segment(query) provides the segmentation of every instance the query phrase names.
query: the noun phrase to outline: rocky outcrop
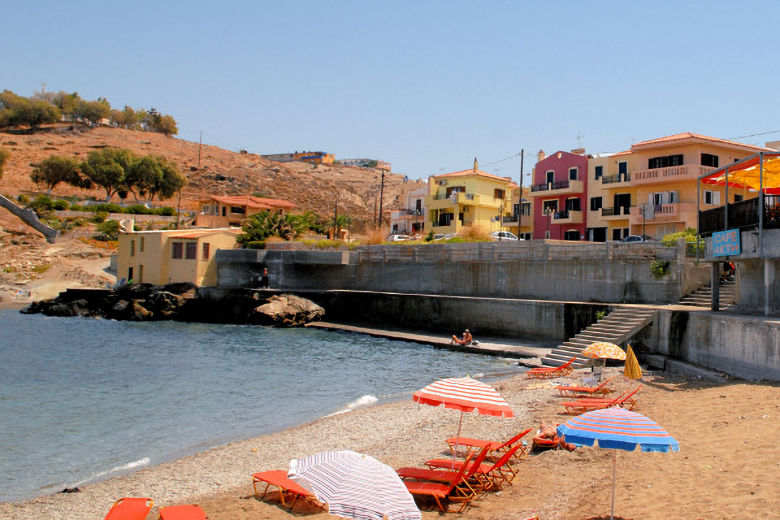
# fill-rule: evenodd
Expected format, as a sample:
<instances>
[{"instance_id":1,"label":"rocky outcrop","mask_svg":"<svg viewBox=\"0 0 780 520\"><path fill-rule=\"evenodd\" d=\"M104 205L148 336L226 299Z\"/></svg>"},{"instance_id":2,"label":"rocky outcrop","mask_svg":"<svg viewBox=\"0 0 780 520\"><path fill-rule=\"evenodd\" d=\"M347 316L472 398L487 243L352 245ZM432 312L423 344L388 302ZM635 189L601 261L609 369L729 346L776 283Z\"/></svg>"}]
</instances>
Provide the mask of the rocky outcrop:
<instances>
[{"instance_id":1,"label":"rocky outcrop","mask_svg":"<svg viewBox=\"0 0 780 520\"><path fill-rule=\"evenodd\" d=\"M229 305L224 301L203 300L197 297L196 286L189 284L173 284L165 286L154 286L150 284L132 284L113 290L87 289L69 289L52 299L34 302L20 311L26 314L42 313L50 316L71 317L95 317L131 321L158 321L163 320L244 323L289 327L298 326L321 318L324 314L324 309L309 300L292 295L275 295L265 298L261 292L249 291L230 300ZM231 312L221 312L229 307Z\"/></svg>"},{"instance_id":2,"label":"rocky outcrop","mask_svg":"<svg viewBox=\"0 0 780 520\"><path fill-rule=\"evenodd\" d=\"M324 314L324 309L310 300L293 295L287 294L271 296L265 304L256 307L252 312L250 318L250 322L265 325L283 326L285 327L298 326L314 321L319 320Z\"/></svg>"}]
</instances>

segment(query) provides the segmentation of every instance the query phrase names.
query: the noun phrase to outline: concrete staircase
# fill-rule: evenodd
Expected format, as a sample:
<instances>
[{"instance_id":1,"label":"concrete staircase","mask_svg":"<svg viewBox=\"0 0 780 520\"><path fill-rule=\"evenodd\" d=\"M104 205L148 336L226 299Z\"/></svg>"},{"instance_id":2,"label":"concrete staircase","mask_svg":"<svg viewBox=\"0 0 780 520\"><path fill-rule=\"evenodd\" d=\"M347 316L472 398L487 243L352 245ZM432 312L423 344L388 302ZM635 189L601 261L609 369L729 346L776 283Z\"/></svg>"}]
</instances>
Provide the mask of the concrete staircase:
<instances>
[{"instance_id":1,"label":"concrete staircase","mask_svg":"<svg viewBox=\"0 0 780 520\"><path fill-rule=\"evenodd\" d=\"M709 309L711 306L711 293L712 295L711 285L708 284L682 298L679 303L683 305L702 307ZM735 279L732 277L720 281L719 286L719 309L723 310L735 302L736 292Z\"/></svg>"},{"instance_id":2,"label":"concrete staircase","mask_svg":"<svg viewBox=\"0 0 780 520\"><path fill-rule=\"evenodd\" d=\"M575 356L579 357L573 364L575 368L581 368L589 365L590 360L580 355L581 351L592 343L603 341L620 345L628 340L632 336L652 322L654 318L654 310L638 307L621 307L614 310L593 324L584 329L580 333L552 350L549 355L542 358L542 364L552 366L560 366Z\"/></svg>"}]
</instances>

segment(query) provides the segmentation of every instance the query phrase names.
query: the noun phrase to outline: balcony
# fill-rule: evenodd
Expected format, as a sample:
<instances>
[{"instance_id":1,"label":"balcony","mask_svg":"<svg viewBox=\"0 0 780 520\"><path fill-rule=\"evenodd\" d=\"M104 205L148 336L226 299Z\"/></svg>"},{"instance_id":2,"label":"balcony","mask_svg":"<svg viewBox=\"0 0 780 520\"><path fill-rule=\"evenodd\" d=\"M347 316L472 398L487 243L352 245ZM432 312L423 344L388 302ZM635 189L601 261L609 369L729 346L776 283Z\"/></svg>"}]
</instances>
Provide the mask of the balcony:
<instances>
[{"instance_id":1,"label":"balcony","mask_svg":"<svg viewBox=\"0 0 780 520\"><path fill-rule=\"evenodd\" d=\"M563 181L533 185L531 187L531 196L546 196L583 193L584 189L584 185L583 181L577 180L567 180Z\"/></svg>"},{"instance_id":2,"label":"balcony","mask_svg":"<svg viewBox=\"0 0 780 520\"><path fill-rule=\"evenodd\" d=\"M662 222L666 222L689 221L685 214L690 213L691 217L695 215L695 204L691 203L672 203L650 206L643 215L643 208L648 208L646 205L632 207L629 221L630 225L639 225L643 223L651 222L655 223Z\"/></svg>"},{"instance_id":3,"label":"balcony","mask_svg":"<svg viewBox=\"0 0 780 520\"><path fill-rule=\"evenodd\" d=\"M630 186L631 174L627 173L622 173L611 175L602 176L600 180L603 186L607 188L619 188L623 187Z\"/></svg>"},{"instance_id":4,"label":"balcony","mask_svg":"<svg viewBox=\"0 0 780 520\"><path fill-rule=\"evenodd\" d=\"M583 216L582 211L568 210L563 210L565 211L555 212L553 216L552 224L581 224L583 221Z\"/></svg>"},{"instance_id":5,"label":"balcony","mask_svg":"<svg viewBox=\"0 0 780 520\"><path fill-rule=\"evenodd\" d=\"M451 208L458 206L479 206L493 208L497 209L506 202L504 199L498 199L492 196L461 192L452 192L449 197L442 193L438 193L427 200L425 204L428 210L436 209Z\"/></svg>"},{"instance_id":6,"label":"balcony","mask_svg":"<svg viewBox=\"0 0 780 520\"><path fill-rule=\"evenodd\" d=\"M630 208L625 206L617 206L615 207L606 207L601 209L601 215L602 219L607 220L621 220L628 219L630 214Z\"/></svg>"},{"instance_id":7,"label":"balcony","mask_svg":"<svg viewBox=\"0 0 780 520\"><path fill-rule=\"evenodd\" d=\"M699 212L699 233L703 236L708 236L715 232L730 229L758 229L759 217L759 198L753 198L704 211ZM765 202L763 218L763 228L768 229L775 229L780 228L780 196L772 195L765 195ZM728 227L726 227L725 216L726 209L728 209Z\"/></svg>"},{"instance_id":8,"label":"balcony","mask_svg":"<svg viewBox=\"0 0 780 520\"><path fill-rule=\"evenodd\" d=\"M634 171L631 175L632 176L631 185L635 186L640 185L659 183L686 181L696 181L699 176L713 171L717 168L691 164L661 168Z\"/></svg>"}]
</instances>

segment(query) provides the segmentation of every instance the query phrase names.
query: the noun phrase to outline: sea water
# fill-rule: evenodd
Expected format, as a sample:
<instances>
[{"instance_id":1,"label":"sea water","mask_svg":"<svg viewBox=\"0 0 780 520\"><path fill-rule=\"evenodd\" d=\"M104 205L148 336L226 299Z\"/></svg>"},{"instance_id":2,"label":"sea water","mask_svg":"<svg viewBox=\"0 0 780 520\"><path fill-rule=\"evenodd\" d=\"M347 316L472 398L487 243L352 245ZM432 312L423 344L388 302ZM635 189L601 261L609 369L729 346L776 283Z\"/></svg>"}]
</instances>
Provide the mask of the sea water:
<instances>
[{"instance_id":1,"label":"sea water","mask_svg":"<svg viewBox=\"0 0 780 520\"><path fill-rule=\"evenodd\" d=\"M384 401L410 398L412 392L439 378L481 374L489 375L507 370L506 359L452 352L417 344L315 329L278 329L253 326L167 322L120 322L107 320L24 315L12 310L0 311L0 501L17 501L116 476L232 441L269 433L329 415Z\"/></svg>"}]
</instances>

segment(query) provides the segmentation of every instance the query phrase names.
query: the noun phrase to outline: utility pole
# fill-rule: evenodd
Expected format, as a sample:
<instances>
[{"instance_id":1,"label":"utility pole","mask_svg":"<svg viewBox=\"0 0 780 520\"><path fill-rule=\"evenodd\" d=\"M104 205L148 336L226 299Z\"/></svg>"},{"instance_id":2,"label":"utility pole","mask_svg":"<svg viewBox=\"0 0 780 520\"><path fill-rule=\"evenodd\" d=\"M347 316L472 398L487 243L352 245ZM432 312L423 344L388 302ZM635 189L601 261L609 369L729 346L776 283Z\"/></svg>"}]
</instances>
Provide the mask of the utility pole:
<instances>
[{"instance_id":1,"label":"utility pole","mask_svg":"<svg viewBox=\"0 0 780 520\"><path fill-rule=\"evenodd\" d=\"M202 137L202 129L200 132L200 136L198 152L198 169L200 169L201 165L201 157Z\"/></svg>"},{"instance_id":2,"label":"utility pole","mask_svg":"<svg viewBox=\"0 0 780 520\"><path fill-rule=\"evenodd\" d=\"M334 209L333 240L337 240L338 218L338 194L337 192L334 198Z\"/></svg>"},{"instance_id":3,"label":"utility pole","mask_svg":"<svg viewBox=\"0 0 780 520\"><path fill-rule=\"evenodd\" d=\"M377 228L381 228L382 221L383 199L383 193L385 173L383 168L381 175L380 193L379 198L379 202L378 221Z\"/></svg>"},{"instance_id":4,"label":"utility pole","mask_svg":"<svg viewBox=\"0 0 780 520\"><path fill-rule=\"evenodd\" d=\"M520 237L521 233L522 216L523 204L523 186L524 154L524 149L521 149L520 156L521 154L521 161L520 184L519 204L518 219L518 237Z\"/></svg>"}]
</instances>

